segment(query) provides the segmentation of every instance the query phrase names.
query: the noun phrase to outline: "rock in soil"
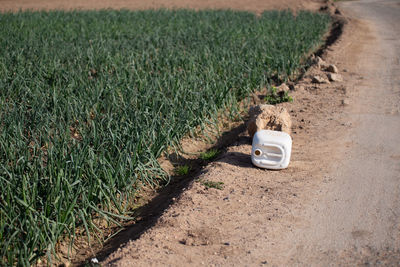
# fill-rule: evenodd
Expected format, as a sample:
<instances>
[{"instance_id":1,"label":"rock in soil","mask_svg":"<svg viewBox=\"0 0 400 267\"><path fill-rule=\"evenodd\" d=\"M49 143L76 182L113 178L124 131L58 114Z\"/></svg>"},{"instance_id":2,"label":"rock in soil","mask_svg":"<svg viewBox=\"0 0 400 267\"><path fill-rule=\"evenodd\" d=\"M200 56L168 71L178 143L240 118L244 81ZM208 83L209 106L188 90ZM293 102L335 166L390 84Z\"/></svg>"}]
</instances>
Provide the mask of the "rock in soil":
<instances>
[{"instance_id":1,"label":"rock in soil","mask_svg":"<svg viewBox=\"0 0 400 267\"><path fill-rule=\"evenodd\" d=\"M257 131L266 129L269 130L281 131L285 132L289 134L291 133L291 126L292 124L290 116L288 112L285 108L277 106L269 105L258 105L251 108L249 112L250 118L247 127L248 132L251 138Z\"/></svg>"},{"instance_id":2,"label":"rock in soil","mask_svg":"<svg viewBox=\"0 0 400 267\"><path fill-rule=\"evenodd\" d=\"M348 99L343 99L342 102L343 107L344 106L348 106L350 103Z\"/></svg>"},{"instance_id":3,"label":"rock in soil","mask_svg":"<svg viewBox=\"0 0 400 267\"><path fill-rule=\"evenodd\" d=\"M333 73L338 73L338 68L334 65L333 64L329 65L326 69L326 71Z\"/></svg>"},{"instance_id":4,"label":"rock in soil","mask_svg":"<svg viewBox=\"0 0 400 267\"><path fill-rule=\"evenodd\" d=\"M322 84L326 84L330 82L326 79L320 76L316 75L317 76L313 76L312 79L312 83Z\"/></svg>"},{"instance_id":5,"label":"rock in soil","mask_svg":"<svg viewBox=\"0 0 400 267\"><path fill-rule=\"evenodd\" d=\"M325 68L329 66L328 65L323 59L318 56L316 56L313 60L315 64L316 64L319 69Z\"/></svg>"},{"instance_id":6,"label":"rock in soil","mask_svg":"<svg viewBox=\"0 0 400 267\"><path fill-rule=\"evenodd\" d=\"M343 79L341 75L340 74L328 73L327 78L328 76L329 81L334 82L339 82L343 81Z\"/></svg>"}]
</instances>

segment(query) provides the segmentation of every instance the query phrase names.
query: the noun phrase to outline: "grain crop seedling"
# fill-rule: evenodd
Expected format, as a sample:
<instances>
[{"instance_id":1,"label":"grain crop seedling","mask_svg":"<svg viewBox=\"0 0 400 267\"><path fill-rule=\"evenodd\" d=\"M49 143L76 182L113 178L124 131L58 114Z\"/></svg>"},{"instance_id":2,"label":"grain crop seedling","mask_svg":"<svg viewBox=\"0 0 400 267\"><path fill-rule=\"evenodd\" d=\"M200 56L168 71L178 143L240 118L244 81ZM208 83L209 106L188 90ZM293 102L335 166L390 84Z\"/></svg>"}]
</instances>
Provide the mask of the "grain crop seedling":
<instances>
[{"instance_id":1,"label":"grain crop seedling","mask_svg":"<svg viewBox=\"0 0 400 267\"><path fill-rule=\"evenodd\" d=\"M294 77L305 67L306 55L320 45L323 34L327 31L330 21L329 16L300 11L294 16L288 11L270 11L258 16L248 12L228 11L192 11L186 10L108 11L68 11L1 13L0 19L0 265L29 265L44 256L54 255L57 242L64 237L73 237L79 226L89 233L95 231L94 219L99 216L117 223L130 217L129 203L141 185L155 185L169 177L160 167L157 160L167 148L175 146L183 136L196 127L210 123L222 113L234 116L238 101L247 97L249 93L269 85L273 81L283 81Z\"/></svg>"},{"instance_id":2,"label":"grain crop seedling","mask_svg":"<svg viewBox=\"0 0 400 267\"><path fill-rule=\"evenodd\" d=\"M206 187L205 188L209 189L212 188L220 190L223 190L223 187L224 183L223 182L219 182L206 180L207 181L201 181L201 184Z\"/></svg>"},{"instance_id":3,"label":"grain crop seedling","mask_svg":"<svg viewBox=\"0 0 400 267\"><path fill-rule=\"evenodd\" d=\"M178 166L175 170L175 172L176 174L181 176L186 175L188 174L190 170L190 166L186 165L181 165L183 166Z\"/></svg>"},{"instance_id":4,"label":"grain crop seedling","mask_svg":"<svg viewBox=\"0 0 400 267\"><path fill-rule=\"evenodd\" d=\"M203 152L200 154L200 158L203 160L208 161L215 159L219 154L220 153L219 150L215 149L210 149L210 150Z\"/></svg>"}]
</instances>

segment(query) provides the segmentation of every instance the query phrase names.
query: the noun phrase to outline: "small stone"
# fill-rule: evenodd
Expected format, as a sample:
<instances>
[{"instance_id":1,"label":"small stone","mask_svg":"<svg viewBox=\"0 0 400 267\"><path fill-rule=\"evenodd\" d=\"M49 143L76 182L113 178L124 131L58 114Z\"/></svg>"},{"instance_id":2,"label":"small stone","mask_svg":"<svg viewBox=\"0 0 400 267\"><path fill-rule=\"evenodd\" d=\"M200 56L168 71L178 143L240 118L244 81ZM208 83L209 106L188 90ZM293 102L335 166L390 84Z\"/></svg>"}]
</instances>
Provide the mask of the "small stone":
<instances>
[{"instance_id":1,"label":"small stone","mask_svg":"<svg viewBox=\"0 0 400 267\"><path fill-rule=\"evenodd\" d=\"M329 65L326 69L326 71L333 73L338 73L338 68L334 65L333 64Z\"/></svg>"},{"instance_id":2,"label":"small stone","mask_svg":"<svg viewBox=\"0 0 400 267\"><path fill-rule=\"evenodd\" d=\"M340 74L328 73L327 78L328 76L329 81L335 82L339 82L343 81L343 79L341 75Z\"/></svg>"},{"instance_id":3,"label":"small stone","mask_svg":"<svg viewBox=\"0 0 400 267\"><path fill-rule=\"evenodd\" d=\"M348 99L343 99L342 101L342 105L345 106L349 105L350 103Z\"/></svg>"},{"instance_id":4,"label":"small stone","mask_svg":"<svg viewBox=\"0 0 400 267\"><path fill-rule=\"evenodd\" d=\"M318 68L326 68L328 66L326 62L318 56L316 57L315 57L314 61Z\"/></svg>"},{"instance_id":5,"label":"small stone","mask_svg":"<svg viewBox=\"0 0 400 267\"><path fill-rule=\"evenodd\" d=\"M313 76L312 79L312 83L322 84L326 84L330 82L326 79L320 76L316 75L317 76Z\"/></svg>"}]
</instances>

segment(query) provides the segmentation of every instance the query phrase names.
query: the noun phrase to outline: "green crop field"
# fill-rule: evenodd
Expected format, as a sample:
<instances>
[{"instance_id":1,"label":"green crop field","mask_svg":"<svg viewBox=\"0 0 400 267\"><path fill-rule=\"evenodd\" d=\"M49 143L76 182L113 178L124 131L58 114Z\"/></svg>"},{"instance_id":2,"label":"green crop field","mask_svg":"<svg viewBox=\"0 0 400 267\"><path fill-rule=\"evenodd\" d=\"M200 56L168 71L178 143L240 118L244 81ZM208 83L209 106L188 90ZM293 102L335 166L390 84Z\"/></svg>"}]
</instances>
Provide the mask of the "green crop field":
<instances>
[{"instance_id":1,"label":"green crop field","mask_svg":"<svg viewBox=\"0 0 400 267\"><path fill-rule=\"evenodd\" d=\"M219 11L160 10L154 11L108 11L35 12L3 13L0 17L0 265L29 265L41 257L54 252L54 246L63 235L73 235L77 226L94 230L93 216L118 219L127 214L129 202L141 183L155 183L168 177L157 163L157 159L167 147L174 146L181 138L195 127L213 120L223 110L234 112L238 102L250 93L275 81L283 81L294 77L304 66L306 54L319 46L322 37L329 27L330 17L301 11L295 17L289 12L265 12L259 17L249 12Z\"/></svg>"}]
</instances>

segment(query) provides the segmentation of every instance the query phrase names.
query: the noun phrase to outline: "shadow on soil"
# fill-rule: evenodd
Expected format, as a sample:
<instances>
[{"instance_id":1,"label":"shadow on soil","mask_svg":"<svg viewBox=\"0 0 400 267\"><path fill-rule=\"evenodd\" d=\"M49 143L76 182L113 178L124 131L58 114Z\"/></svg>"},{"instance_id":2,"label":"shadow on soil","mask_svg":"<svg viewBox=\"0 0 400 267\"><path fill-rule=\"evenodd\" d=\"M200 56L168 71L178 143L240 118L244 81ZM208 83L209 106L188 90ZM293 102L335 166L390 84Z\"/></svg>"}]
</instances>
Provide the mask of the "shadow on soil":
<instances>
[{"instance_id":1,"label":"shadow on soil","mask_svg":"<svg viewBox=\"0 0 400 267\"><path fill-rule=\"evenodd\" d=\"M202 174L205 173L204 167L210 163L217 161L248 168L252 167L249 155L242 153L230 152L226 152L226 148L234 143L238 144L251 143L250 137L240 134L245 132L245 122L227 132L224 132L211 149L217 149L221 152L218 157L211 161L207 161L200 159L186 159L175 154L171 154L169 158L174 162L191 166L191 170L187 175L181 176L172 176L169 184L157 191L156 195L150 202L138 209L134 217L139 219L126 227L126 229L120 232L104 244L103 248L97 252L94 256L87 257L86 253L86 260L75 262L79 266L90 266L90 259L94 257L101 261L108 257L110 254L129 241L138 239L146 230L154 226L160 217L169 206L182 194L183 190L187 187Z\"/></svg>"}]
</instances>

